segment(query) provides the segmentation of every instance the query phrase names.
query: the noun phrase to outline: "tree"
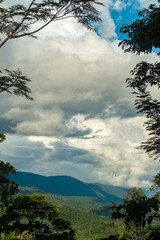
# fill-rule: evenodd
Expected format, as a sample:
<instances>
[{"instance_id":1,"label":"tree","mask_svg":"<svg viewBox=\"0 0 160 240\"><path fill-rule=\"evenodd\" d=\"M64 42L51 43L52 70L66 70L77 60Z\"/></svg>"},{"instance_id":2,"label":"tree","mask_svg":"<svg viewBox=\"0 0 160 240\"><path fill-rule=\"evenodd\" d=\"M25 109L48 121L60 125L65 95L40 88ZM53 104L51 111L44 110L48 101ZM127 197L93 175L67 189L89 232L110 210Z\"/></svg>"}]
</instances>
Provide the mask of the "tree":
<instances>
[{"instance_id":1,"label":"tree","mask_svg":"<svg viewBox=\"0 0 160 240\"><path fill-rule=\"evenodd\" d=\"M12 202L13 201L13 197L18 191L18 184L17 184L9 179L9 174L16 174L16 169L9 163L4 163L4 162L0 160L0 212L2 212L6 211L6 210Z\"/></svg>"},{"instance_id":2,"label":"tree","mask_svg":"<svg viewBox=\"0 0 160 240\"><path fill-rule=\"evenodd\" d=\"M155 226L151 228L151 232L148 237L147 240L159 240L160 238L160 226Z\"/></svg>"},{"instance_id":3,"label":"tree","mask_svg":"<svg viewBox=\"0 0 160 240\"><path fill-rule=\"evenodd\" d=\"M41 194L34 194L32 195L21 195L15 198L14 202L9 207L6 213L2 214L0 217L1 231L7 233L15 231L14 232L16 236L23 234L29 235L30 234L32 235L32 239L45 240L52 240L50 239L59 240L75 240L75 232L72 228L69 222L59 217L60 213L55 205L45 199L45 195Z\"/></svg>"},{"instance_id":4,"label":"tree","mask_svg":"<svg viewBox=\"0 0 160 240\"><path fill-rule=\"evenodd\" d=\"M40 194L26 195L22 195L15 197L19 190L18 186L15 182L10 180L9 177L10 174L16 174L16 169L9 163L5 163L0 160L0 234L1 234L0 238L5 239L13 239L12 237L15 236L14 239L18 239L17 237L21 235L21 239L26 239L51 240L51 239L58 240L75 240L75 232L72 228L70 222L67 221L59 217L60 212L57 208L53 203L49 202L45 199L45 195Z\"/></svg>"},{"instance_id":5,"label":"tree","mask_svg":"<svg viewBox=\"0 0 160 240\"><path fill-rule=\"evenodd\" d=\"M132 240L128 238L125 234L121 232L120 234L112 235L108 236L107 238L97 239L95 240Z\"/></svg>"},{"instance_id":6,"label":"tree","mask_svg":"<svg viewBox=\"0 0 160 240\"><path fill-rule=\"evenodd\" d=\"M120 47L122 44L122 48L126 51L124 52L132 52L137 54L144 53L148 53L152 52L153 48L160 48L160 43L159 39L160 33L160 6L156 6L155 4L151 4L148 8L144 8L143 10L138 13L139 18L134 21L129 25L126 24L122 25L121 32L128 35L127 36L128 38L120 42ZM157 0L158 3L160 3L160 0Z\"/></svg>"},{"instance_id":7,"label":"tree","mask_svg":"<svg viewBox=\"0 0 160 240\"><path fill-rule=\"evenodd\" d=\"M93 5L104 5L96 0L57 0L59 1L51 0L43 0L39 1L35 0L30 0L30 4L26 7L26 6L20 4L14 5L8 8L0 8L0 31L5 37L1 42L0 47L2 47L8 40L22 37L26 36L35 37L35 34L40 31L52 22L62 20L68 18L73 17L77 19L78 23L80 23L92 31L94 29L91 23L92 22L100 21L99 13ZM40 23L41 24L37 26L36 23ZM4 0L0 0L1 4Z\"/></svg>"},{"instance_id":8,"label":"tree","mask_svg":"<svg viewBox=\"0 0 160 240\"><path fill-rule=\"evenodd\" d=\"M6 138L4 134L2 133L0 133L0 143L4 141L5 139L6 141Z\"/></svg>"},{"instance_id":9,"label":"tree","mask_svg":"<svg viewBox=\"0 0 160 240\"><path fill-rule=\"evenodd\" d=\"M26 77L27 76L22 75L22 73L19 69L15 71L11 71L6 69L5 70L0 72L1 73L0 78L0 93L5 92L12 94L12 93L18 96L22 96L29 100L33 100L33 98L29 95L31 92L30 88L27 85L27 83L31 81L31 80ZM1 75L4 74L6 75Z\"/></svg>"},{"instance_id":10,"label":"tree","mask_svg":"<svg viewBox=\"0 0 160 240\"><path fill-rule=\"evenodd\" d=\"M154 218L154 217L158 216L157 213L159 211L159 207L160 203L158 199L156 197L148 198L146 196L141 190L136 188L131 188L125 198L123 203L118 205L113 202L111 207L112 211L111 216L114 220L118 219L122 219L124 223L127 230L128 231L132 233L132 237L136 236L135 237L136 239L143 240L148 239L145 237L149 234L149 230L146 231L146 228L149 229L148 226L150 226Z\"/></svg>"},{"instance_id":11,"label":"tree","mask_svg":"<svg viewBox=\"0 0 160 240\"><path fill-rule=\"evenodd\" d=\"M132 77L127 79L127 87L130 87L134 89L134 93L136 97L135 105L139 113L145 116L146 120L144 124L149 134L149 137L147 141L143 142L141 146L152 159L160 160L160 102L157 98L156 100L150 90L154 85L159 91L160 85L160 62L150 63L143 61L136 65L136 66L131 72ZM154 48L160 48L160 5L151 4L149 7L144 9L138 13L139 18L131 23L130 25L123 25L121 29L121 33L127 34L127 39L122 40L119 45L123 48L125 52L132 52L138 54L144 53L148 53L152 52ZM154 180L154 186L160 186L160 173L158 173ZM157 1L160 3L160 0ZM158 56L160 53L157 53Z\"/></svg>"}]
</instances>

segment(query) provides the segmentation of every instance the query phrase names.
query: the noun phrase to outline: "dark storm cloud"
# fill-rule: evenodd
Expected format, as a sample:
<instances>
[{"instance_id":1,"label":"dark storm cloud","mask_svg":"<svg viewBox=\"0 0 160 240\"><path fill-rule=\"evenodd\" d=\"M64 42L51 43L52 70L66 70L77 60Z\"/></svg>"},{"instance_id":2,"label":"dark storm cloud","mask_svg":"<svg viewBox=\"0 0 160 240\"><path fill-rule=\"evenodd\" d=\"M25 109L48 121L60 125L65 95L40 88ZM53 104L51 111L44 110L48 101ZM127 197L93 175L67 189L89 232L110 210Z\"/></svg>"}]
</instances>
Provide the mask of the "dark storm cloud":
<instances>
[{"instance_id":1,"label":"dark storm cloud","mask_svg":"<svg viewBox=\"0 0 160 240\"><path fill-rule=\"evenodd\" d=\"M77 165L78 164L87 164L94 165L94 166L98 164L97 161L95 161L96 156L92 153L86 150L79 148L72 147L67 145L63 143L55 143L54 145L55 153L54 151L52 155L48 161L69 162L73 163Z\"/></svg>"},{"instance_id":2,"label":"dark storm cloud","mask_svg":"<svg viewBox=\"0 0 160 240\"><path fill-rule=\"evenodd\" d=\"M19 137L15 137L15 142L9 145L8 146L8 141L6 141L2 144L0 153L1 157L4 161L8 161L15 165L18 169L24 168L25 169L29 168L29 166L34 166L34 168L36 164L41 165L49 163L54 165L54 163L58 163L61 164L65 162L72 163L76 165L81 164L88 164L96 166L99 163L95 160L96 156L92 153L86 150L69 146L61 142L56 142L53 144L54 150L52 149L52 145L51 143L49 148L46 148L43 143L39 142L32 142L21 136L17 136ZM14 138L14 135L8 135L7 139L10 140Z\"/></svg>"},{"instance_id":3,"label":"dark storm cloud","mask_svg":"<svg viewBox=\"0 0 160 240\"><path fill-rule=\"evenodd\" d=\"M105 104L103 100L95 102L93 101L85 101L82 99L81 101L77 102L71 102L67 104L66 103L60 104L61 108L65 113L66 118L68 118L68 119L72 116L80 113L81 114L91 114L89 115L93 116L97 113L100 114L105 108Z\"/></svg>"},{"instance_id":4,"label":"dark storm cloud","mask_svg":"<svg viewBox=\"0 0 160 240\"><path fill-rule=\"evenodd\" d=\"M12 122L14 121L1 119L0 120L0 128L1 130L0 131L6 134L9 133L10 133L10 134L15 132L14 129L16 125L17 124Z\"/></svg>"},{"instance_id":5,"label":"dark storm cloud","mask_svg":"<svg viewBox=\"0 0 160 240\"><path fill-rule=\"evenodd\" d=\"M66 137L69 138L75 138L73 137L78 138L82 138L91 133L93 131L91 129L87 129L83 131L81 131L77 129L73 129L73 133L71 134L67 134Z\"/></svg>"},{"instance_id":6,"label":"dark storm cloud","mask_svg":"<svg viewBox=\"0 0 160 240\"><path fill-rule=\"evenodd\" d=\"M39 142L34 144L22 136L18 136L14 137L14 135L5 135L7 136L7 140L3 143L2 142L0 154L1 152L1 157L4 161L8 161L15 165L16 168L22 168L22 167L27 169L28 167L33 165L38 161L41 159L45 158L45 155L46 153L51 154L52 151L49 149L45 149L43 144ZM11 143L13 144L8 144L9 140L10 140L13 139L15 140Z\"/></svg>"},{"instance_id":7,"label":"dark storm cloud","mask_svg":"<svg viewBox=\"0 0 160 240\"><path fill-rule=\"evenodd\" d=\"M105 118L103 119L114 117L127 118L131 118L137 116L137 112L135 107L134 105L134 101L131 97L131 99L127 98L122 98L115 101L109 101L106 105L105 111L102 112L101 117Z\"/></svg>"}]
</instances>

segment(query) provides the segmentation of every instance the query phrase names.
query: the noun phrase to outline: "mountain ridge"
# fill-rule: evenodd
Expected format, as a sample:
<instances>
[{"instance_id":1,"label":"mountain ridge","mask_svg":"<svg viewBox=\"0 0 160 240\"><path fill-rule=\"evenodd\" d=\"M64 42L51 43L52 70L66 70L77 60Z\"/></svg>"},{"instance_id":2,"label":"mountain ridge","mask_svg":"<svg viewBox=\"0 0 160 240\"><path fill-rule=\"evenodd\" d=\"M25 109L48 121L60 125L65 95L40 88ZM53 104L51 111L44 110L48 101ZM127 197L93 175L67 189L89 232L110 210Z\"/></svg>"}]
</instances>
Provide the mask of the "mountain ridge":
<instances>
[{"instance_id":1,"label":"mountain ridge","mask_svg":"<svg viewBox=\"0 0 160 240\"><path fill-rule=\"evenodd\" d=\"M107 202L113 201L117 202L122 200L124 195L127 191L128 190L123 189L123 188L100 184L99 183L93 184L95 183L86 183L77 179L73 177L63 175L51 176L45 176L33 173L17 171L16 175L10 175L10 179L13 181L17 182L21 187L34 187L39 189L47 193L58 194L58 195L67 196L93 197L98 197L98 198L106 201ZM118 190L117 192L115 191Z\"/></svg>"}]
</instances>

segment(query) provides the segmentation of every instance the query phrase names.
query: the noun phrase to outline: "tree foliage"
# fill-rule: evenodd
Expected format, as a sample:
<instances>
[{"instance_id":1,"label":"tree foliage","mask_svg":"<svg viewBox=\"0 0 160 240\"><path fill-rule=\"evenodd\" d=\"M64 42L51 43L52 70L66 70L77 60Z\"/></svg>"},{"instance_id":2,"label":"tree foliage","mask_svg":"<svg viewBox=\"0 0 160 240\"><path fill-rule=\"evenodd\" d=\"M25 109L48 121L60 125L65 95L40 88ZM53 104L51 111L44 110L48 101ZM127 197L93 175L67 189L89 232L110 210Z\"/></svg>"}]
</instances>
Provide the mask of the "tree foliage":
<instances>
[{"instance_id":1,"label":"tree foliage","mask_svg":"<svg viewBox=\"0 0 160 240\"><path fill-rule=\"evenodd\" d=\"M8 239L14 235L17 236L13 239L18 239L17 237L21 235L21 239L26 239L51 240L51 239L58 240L75 240L75 232L71 226L70 222L67 221L59 217L60 213L56 206L52 203L46 200L44 195L40 194L24 195L15 196L18 192L18 184L8 178L10 174L16 174L16 169L9 163L5 163L2 161L0 161L0 228L1 238Z\"/></svg>"},{"instance_id":2,"label":"tree foliage","mask_svg":"<svg viewBox=\"0 0 160 240\"><path fill-rule=\"evenodd\" d=\"M4 141L5 139L6 141L6 138L4 134L5 133L1 133L0 131L0 143Z\"/></svg>"},{"instance_id":3,"label":"tree foliage","mask_svg":"<svg viewBox=\"0 0 160 240\"><path fill-rule=\"evenodd\" d=\"M134 21L129 25L126 24L122 25L121 32L128 35L127 36L128 38L122 41L121 41L119 45L122 45L122 48L125 49L125 52L131 52L139 54L142 53L150 53L153 49L154 48L160 48L160 43L159 39L160 33L160 5L156 6L155 4L151 4L149 7L144 9L137 14L139 18ZM158 3L160 3L160 0L158 0Z\"/></svg>"},{"instance_id":4,"label":"tree foliage","mask_svg":"<svg viewBox=\"0 0 160 240\"><path fill-rule=\"evenodd\" d=\"M12 93L18 96L23 96L27 98L25 99L32 100L34 99L30 97L31 90L30 89L27 85L27 83L31 81L31 80L26 77L27 76L22 75L22 73L19 69L15 71L11 71L6 69L3 71L1 71L0 80L0 93L5 92L12 94Z\"/></svg>"},{"instance_id":5,"label":"tree foliage","mask_svg":"<svg viewBox=\"0 0 160 240\"><path fill-rule=\"evenodd\" d=\"M112 235L111 235L106 238L96 239L97 240L132 240L130 239L122 232L120 234Z\"/></svg>"},{"instance_id":6,"label":"tree foliage","mask_svg":"<svg viewBox=\"0 0 160 240\"><path fill-rule=\"evenodd\" d=\"M158 86L156 87L160 88L160 64L159 62L153 63L149 63L145 61L141 61L143 62L138 63L135 68L131 71L131 75L135 77L133 78L128 78L127 81L127 86L130 87L134 88L148 86Z\"/></svg>"},{"instance_id":7,"label":"tree foliage","mask_svg":"<svg viewBox=\"0 0 160 240\"><path fill-rule=\"evenodd\" d=\"M77 19L78 23L80 23L92 31L94 29L91 23L92 22L100 21L99 13L94 6L98 4L102 5L103 4L95 0L57 0L59 1L51 0L42 0L40 1L34 0L31 1L27 7L23 5L19 4L14 5L8 8L0 8L0 31L5 37L1 42L0 47L4 45L9 39L13 39L22 37L26 36L35 37L35 34L40 31L52 22L62 20L68 18L73 17Z\"/></svg>"},{"instance_id":8,"label":"tree foliage","mask_svg":"<svg viewBox=\"0 0 160 240\"><path fill-rule=\"evenodd\" d=\"M156 197L148 198L147 197L143 192L138 189L134 188L131 188L125 198L123 203L118 205L113 202L111 203L113 204L111 207L112 211L111 216L114 220L118 219L122 219L123 220L127 230L128 231L132 232L134 237L135 235L136 239L144 240L145 238L149 231L146 231L146 227L150 226L154 218L154 217L158 216L157 214L159 210L159 207L160 203L158 199Z\"/></svg>"},{"instance_id":9,"label":"tree foliage","mask_svg":"<svg viewBox=\"0 0 160 240\"><path fill-rule=\"evenodd\" d=\"M153 99L152 95L151 94L149 90L148 92L146 86L142 86L144 87L138 87L134 93L136 96L135 105L138 111L138 113L140 113L147 119L144 123L144 124L146 127L146 129L149 133L149 137L147 141L143 142L142 143L142 148L148 153L149 157L153 157L156 161L156 159L159 159L160 155L160 101L156 100L158 99Z\"/></svg>"},{"instance_id":10,"label":"tree foliage","mask_svg":"<svg viewBox=\"0 0 160 240\"><path fill-rule=\"evenodd\" d=\"M148 237L147 240L159 240L160 238L160 226L154 226L156 227L151 227L151 232Z\"/></svg>"},{"instance_id":11,"label":"tree foliage","mask_svg":"<svg viewBox=\"0 0 160 240\"><path fill-rule=\"evenodd\" d=\"M4 163L4 162L0 160L0 212L2 212L6 211L6 208L8 208L10 204L11 204L13 200L13 196L18 192L18 184L17 184L9 179L9 174L16 174L16 169L9 163Z\"/></svg>"},{"instance_id":12,"label":"tree foliage","mask_svg":"<svg viewBox=\"0 0 160 240\"><path fill-rule=\"evenodd\" d=\"M160 187L160 172L158 172L154 178L152 188L151 186L151 190L154 189L156 189Z\"/></svg>"},{"instance_id":13,"label":"tree foliage","mask_svg":"<svg viewBox=\"0 0 160 240\"><path fill-rule=\"evenodd\" d=\"M144 125L149 134L149 137L147 141L143 142L142 142L141 146L149 156L150 157L156 159L154 160L159 160L160 156L160 101L152 96L151 91L148 87L157 86L158 90L160 87L160 63L156 62L155 64L142 61L141 63L137 64L135 68L131 71L132 76L134 76L134 78L129 78L126 80L127 84L127 86L133 88L134 90L133 94L136 96L135 105L139 113L146 118Z\"/></svg>"},{"instance_id":14,"label":"tree foliage","mask_svg":"<svg viewBox=\"0 0 160 240\"><path fill-rule=\"evenodd\" d=\"M5 213L1 215L0 220L1 227L1 231L8 233L14 231L15 235L17 236L25 233L26 235L31 234L33 239L44 240L52 240L50 239L59 240L75 240L75 232L72 228L69 222L59 217L60 213L55 205L45 199L45 195L39 194L34 194L32 195L22 195L15 198L14 202L10 205L8 209Z\"/></svg>"}]
</instances>

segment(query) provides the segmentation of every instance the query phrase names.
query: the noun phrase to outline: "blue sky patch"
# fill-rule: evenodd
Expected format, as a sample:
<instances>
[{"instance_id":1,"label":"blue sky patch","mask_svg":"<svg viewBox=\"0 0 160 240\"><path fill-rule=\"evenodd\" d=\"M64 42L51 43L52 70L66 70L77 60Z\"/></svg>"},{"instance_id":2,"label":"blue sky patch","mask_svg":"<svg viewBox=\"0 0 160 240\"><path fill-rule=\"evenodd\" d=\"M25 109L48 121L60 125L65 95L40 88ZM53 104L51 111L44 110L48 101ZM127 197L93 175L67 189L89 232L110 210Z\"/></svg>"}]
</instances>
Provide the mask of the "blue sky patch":
<instances>
[{"instance_id":1,"label":"blue sky patch","mask_svg":"<svg viewBox=\"0 0 160 240\"><path fill-rule=\"evenodd\" d=\"M110 12L111 16L113 19L116 27L115 31L119 39L121 40L125 38L125 35L121 33L120 34L120 30L123 24L131 24L131 22L138 18L137 13L140 11L139 4L134 2L130 5L126 6L126 8L124 8L120 11L116 10L117 9L110 8Z\"/></svg>"}]
</instances>

